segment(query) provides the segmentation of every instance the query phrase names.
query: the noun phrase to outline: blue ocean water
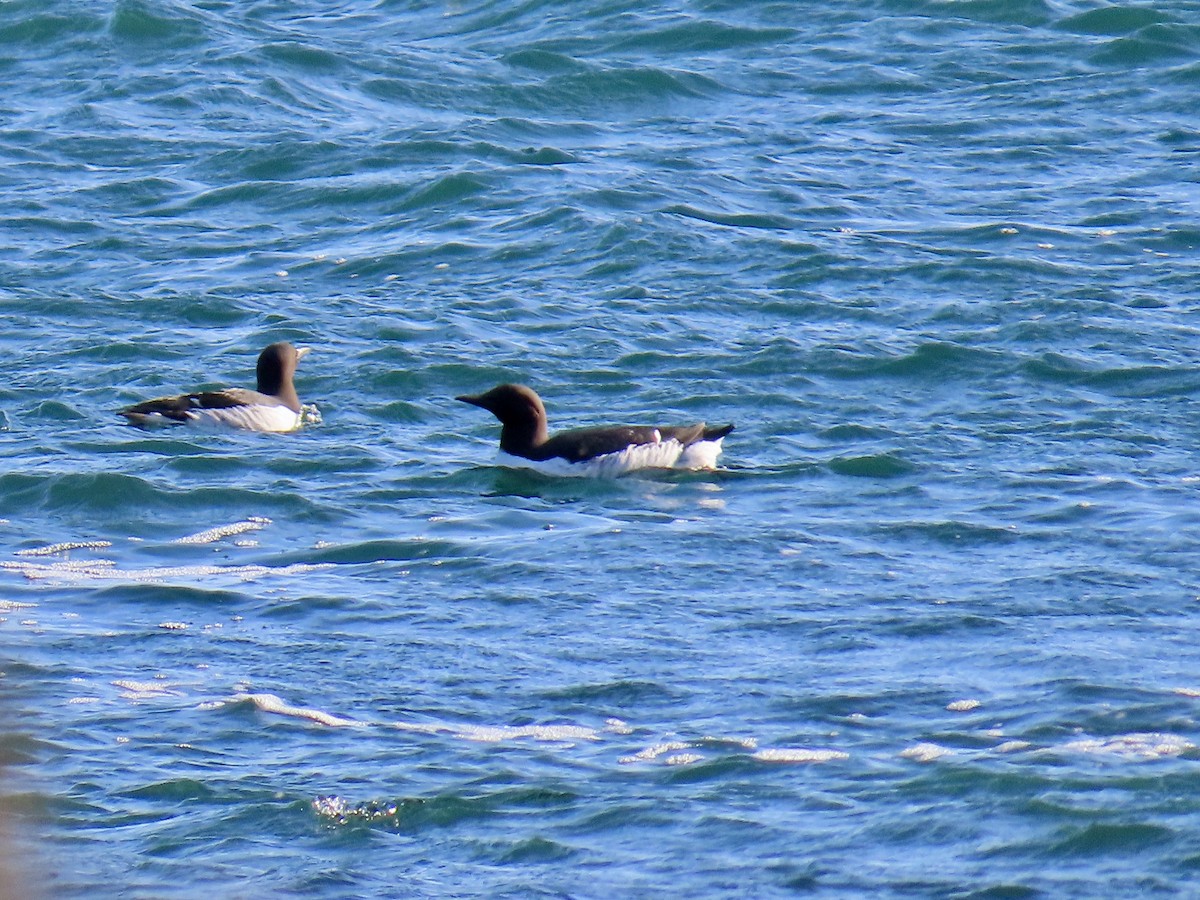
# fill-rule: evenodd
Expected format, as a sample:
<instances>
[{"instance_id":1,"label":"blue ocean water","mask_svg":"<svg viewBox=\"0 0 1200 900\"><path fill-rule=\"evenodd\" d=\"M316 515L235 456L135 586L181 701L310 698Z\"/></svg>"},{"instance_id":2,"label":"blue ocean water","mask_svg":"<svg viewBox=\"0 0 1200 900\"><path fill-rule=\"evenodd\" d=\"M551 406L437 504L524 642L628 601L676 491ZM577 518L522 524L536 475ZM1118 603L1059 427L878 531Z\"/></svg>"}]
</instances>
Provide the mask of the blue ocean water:
<instances>
[{"instance_id":1,"label":"blue ocean water","mask_svg":"<svg viewBox=\"0 0 1200 900\"><path fill-rule=\"evenodd\" d=\"M0 812L10 896L635 897L651 896L998 897L1194 896L1200 877L1200 514L1197 509L1200 186L1200 4L1060 0L884 0L828 5L788 2L230 2L9 0L0 10L0 636ZM718 471L560 480L495 466L497 423L452 398L510 379L538 388L558 428L604 422L736 422ZM296 379L313 421L292 436L138 431L113 414L127 403L193 387L252 384L255 354L275 339L313 346Z\"/></svg>"}]
</instances>

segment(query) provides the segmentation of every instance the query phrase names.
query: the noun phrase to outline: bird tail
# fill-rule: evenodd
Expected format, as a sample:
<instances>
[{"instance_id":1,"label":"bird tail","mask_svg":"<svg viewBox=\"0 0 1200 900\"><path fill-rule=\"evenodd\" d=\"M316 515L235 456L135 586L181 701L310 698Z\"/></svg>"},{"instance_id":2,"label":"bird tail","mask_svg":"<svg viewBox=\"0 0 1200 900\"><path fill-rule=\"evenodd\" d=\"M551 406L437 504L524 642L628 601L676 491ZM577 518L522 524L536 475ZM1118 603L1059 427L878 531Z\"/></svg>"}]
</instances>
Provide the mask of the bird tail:
<instances>
[{"instance_id":1,"label":"bird tail","mask_svg":"<svg viewBox=\"0 0 1200 900\"><path fill-rule=\"evenodd\" d=\"M705 441L714 441L723 438L735 429L734 423L720 426L705 426L701 439Z\"/></svg>"}]
</instances>

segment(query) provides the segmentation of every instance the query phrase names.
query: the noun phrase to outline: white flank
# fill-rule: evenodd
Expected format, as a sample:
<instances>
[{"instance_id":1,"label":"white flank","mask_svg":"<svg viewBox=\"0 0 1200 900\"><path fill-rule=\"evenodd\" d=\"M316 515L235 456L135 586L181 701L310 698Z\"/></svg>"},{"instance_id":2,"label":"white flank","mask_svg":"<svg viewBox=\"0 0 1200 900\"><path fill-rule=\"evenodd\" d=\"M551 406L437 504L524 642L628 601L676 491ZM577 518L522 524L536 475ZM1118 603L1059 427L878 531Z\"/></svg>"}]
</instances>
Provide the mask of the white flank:
<instances>
[{"instance_id":1,"label":"white flank","mask_svg":"<svg viewBox=\"0 0 1200 900\"><path fill-rule=\"evenodd\" d=\"M543 461L535 461L501 452L496 460L503 466L533 469L546 475L585 477L614 477L643 469L667 469L672 468L693 470L714 468L721 449L721 439L714 441L699 441L685 448L678 440L670 439L654 443L631 445L624 450L599 456L583 462L571 463L559 458Z\"/></svg>"},{"instance_id":2,"label":"white flank","mask_svg":"<svg viewBox=\"0 0 1200 900\"><path fill-rule=\"evenodd\" d=\"M301 415L282 405L269 406L265 405L248 405L214 409L194 409L189 412L189 424L199 427L222 429L230 428L261 432L289 432L297 429L301 423Z\"/></svg>"}]
</instances>

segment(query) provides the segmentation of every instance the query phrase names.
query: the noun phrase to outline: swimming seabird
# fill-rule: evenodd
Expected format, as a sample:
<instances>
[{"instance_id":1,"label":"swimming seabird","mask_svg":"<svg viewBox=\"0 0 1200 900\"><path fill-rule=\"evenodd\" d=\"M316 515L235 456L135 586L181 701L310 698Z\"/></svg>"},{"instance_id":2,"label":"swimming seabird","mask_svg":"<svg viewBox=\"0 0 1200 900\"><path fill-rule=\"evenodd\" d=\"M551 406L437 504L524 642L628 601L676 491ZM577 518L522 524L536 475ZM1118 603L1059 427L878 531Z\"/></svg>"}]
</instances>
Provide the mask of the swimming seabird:
<instances>
[{"instance_id":1,"label":"swimming seabird","mask_svg":"<svg viewBox=\"0 0 1200 900\"><path fill-rule=\"evenodd\" d=\"M559 474L617 475L643 468L711 469L715 467L723 438L733 430L733 424L709 427L703 423L681 426L616 426L581 428L549 436L545 408L535 391L524 385L502 384L482 394L457 396L457 400L491 411L502 424L500 448L503 463L528 466Z\"/></svg>"},{"instance_id":2,"label":"swimming seabird","mask_svg":"<svg viewBox=\"0 0 1200 900\"><path fill-rule=\"evenodd\" d=\"M185 394L145 401L119 411L131 424L142 426L181 424L202 427L231 428L263 432L287 432L297 429L302 422L301 405L293 381L297 364L311 349L307 347L296 347L286 342L277 342L266 347L260 354L257 364L257 389L253 391L239 388Z\"/></svg>"}]
</instances>

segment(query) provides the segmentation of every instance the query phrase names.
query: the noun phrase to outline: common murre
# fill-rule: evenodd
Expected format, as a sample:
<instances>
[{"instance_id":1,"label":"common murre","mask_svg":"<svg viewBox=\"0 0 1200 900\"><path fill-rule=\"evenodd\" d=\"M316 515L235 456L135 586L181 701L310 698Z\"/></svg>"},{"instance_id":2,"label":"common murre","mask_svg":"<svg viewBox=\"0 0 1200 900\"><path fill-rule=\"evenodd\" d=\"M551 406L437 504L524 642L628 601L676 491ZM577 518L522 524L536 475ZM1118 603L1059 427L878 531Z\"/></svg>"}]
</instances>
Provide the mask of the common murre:
<instances>
[{"instance_id":1,"label":"common murre","mask_svg":"<svg viewBox=\"0 0 1200 900\"><path fill-rule=\"evenodd\" d=\"M293 381L297 364L311 349L307 347L297 348L286 342L277 342L266 347L259 356L257 364L257 390L234 388L215 391L191 393L145 401L118 411L132 424L140 426L182 424L200 427L231 428L263 432L288 432L298 428L302 420L301 406Z\"/></svg>"},{"instance_id":2,"label":"common murre","mask_svg":"<svg viewBox=\"0 0 1200 900\"><path fill-rule=\"evenodd\" d=\"M614 475L645 468L709 469L715 467L723 438L733 430L733 424L711 427L701 423L683 426L615 426L574 429L549 436L544 405L536 393L526 385L502 384L482 394L457 396L457 400L491 411L502 424L500 450L505 462L533 467L556 474Z\"/></svg>"}]
</instances>

